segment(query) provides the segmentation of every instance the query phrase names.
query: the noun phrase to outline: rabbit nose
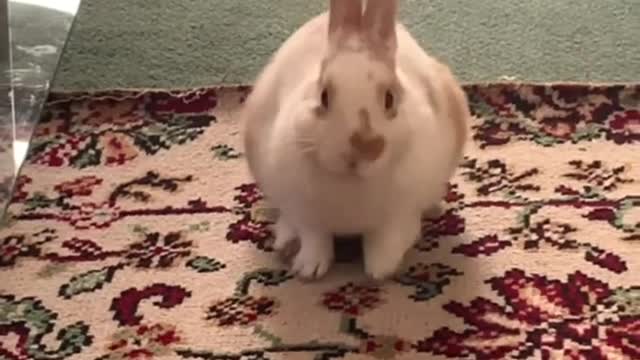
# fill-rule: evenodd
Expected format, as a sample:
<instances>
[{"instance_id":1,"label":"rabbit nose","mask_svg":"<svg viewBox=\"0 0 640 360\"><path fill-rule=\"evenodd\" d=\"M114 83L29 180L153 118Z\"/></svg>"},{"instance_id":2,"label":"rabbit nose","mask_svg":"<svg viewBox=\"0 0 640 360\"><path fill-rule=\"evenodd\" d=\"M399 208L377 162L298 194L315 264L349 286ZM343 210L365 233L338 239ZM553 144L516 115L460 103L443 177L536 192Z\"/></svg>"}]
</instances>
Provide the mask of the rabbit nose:
<instances>
[{"instance_id":1,"label":"rabbit nose","mask_svg":"<svg viewBox=\"0 0 640 360\"><path fill-rule=\"evenodd\" d=\"M384 138L379 135L370 136L372 135L364 135L360 132L356 132L351 135L349 140L352 147L361 158L368 161L374 161L379 158L382 153L384 149L386 144Z\"/></svg>"}]
</instances>

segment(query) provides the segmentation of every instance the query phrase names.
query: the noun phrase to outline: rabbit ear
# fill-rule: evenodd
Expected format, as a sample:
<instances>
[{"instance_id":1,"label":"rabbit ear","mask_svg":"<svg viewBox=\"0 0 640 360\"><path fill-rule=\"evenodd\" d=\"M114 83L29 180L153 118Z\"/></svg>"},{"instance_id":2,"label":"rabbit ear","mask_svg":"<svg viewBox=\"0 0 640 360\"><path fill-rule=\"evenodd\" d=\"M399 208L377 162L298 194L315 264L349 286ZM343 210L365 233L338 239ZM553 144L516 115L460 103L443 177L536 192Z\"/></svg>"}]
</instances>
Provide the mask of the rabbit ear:
<instances>
[{"instance_id":1,"label":"rabbit ear","mask_svg":"<svg viewBox=\"0 0 640 360\"><path fill-rule=\"evenodd\" d=\"M398 4L398 0L368 0L364 13L362 30L372 50L376 53L387 58L393 59L397 46L396 21Z\"/></svg>"},{"instance_id":2,"label":"rabbit ear","mask_svg":"<svg viewBox=\"0 0 640 360\"><path fill-rule=\"evenodd\" d=\"M330 0L329 21L329 40L331 44L335 46L344 40L346 36L359 32L361 28L362 18L362 0Z\"/></svg>"}]
</instances>

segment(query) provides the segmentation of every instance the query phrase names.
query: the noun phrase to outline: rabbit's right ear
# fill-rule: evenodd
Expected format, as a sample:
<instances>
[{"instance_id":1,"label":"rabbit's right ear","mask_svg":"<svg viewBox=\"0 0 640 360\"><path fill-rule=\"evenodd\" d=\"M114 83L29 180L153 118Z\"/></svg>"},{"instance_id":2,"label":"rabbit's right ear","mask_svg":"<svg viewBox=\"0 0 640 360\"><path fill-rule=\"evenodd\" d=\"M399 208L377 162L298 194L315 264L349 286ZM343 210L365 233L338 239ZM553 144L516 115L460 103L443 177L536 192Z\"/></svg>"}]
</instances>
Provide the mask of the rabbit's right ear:
<instances>
[{"instance_id":1,"label":"rabbit's right ear","mask_svg":"<svg viewBox=\"0 0 640 360\"><path fill-rule=\"evenodd\" d=\"M329 42L332 47L340 47L341 43L348 37L359 32L362 24L362 0L330 0L329 21Z\"/></svg>"},{"instance_id":2,"label":"rabbit's right ear","mask_svg":"<svg viewBox=\"0 0 640 360\"><path fill-rule=\"evenodd\" d=\"M382 58L394 63L395 55L397 47L396 20L398 9L398 0L368 0L366 9L364 12L362 23L362 30L363 34L368 41L370 48L374 53Z\"/></svg>"}]
</instances>

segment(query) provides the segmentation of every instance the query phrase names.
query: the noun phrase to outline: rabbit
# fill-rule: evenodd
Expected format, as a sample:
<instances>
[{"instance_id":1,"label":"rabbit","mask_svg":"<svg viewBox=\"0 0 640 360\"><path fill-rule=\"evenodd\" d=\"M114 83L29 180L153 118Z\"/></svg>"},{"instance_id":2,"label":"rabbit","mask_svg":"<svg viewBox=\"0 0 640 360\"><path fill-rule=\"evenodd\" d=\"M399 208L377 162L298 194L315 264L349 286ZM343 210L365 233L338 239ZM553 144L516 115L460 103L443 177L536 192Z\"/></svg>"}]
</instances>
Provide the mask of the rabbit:
<instances>
[{"instance_id":1,"label":"rabbit","mask_svg":"<svg viewBox=\"0 0 640 360\"><path fill-rule=\"evenodd\" d=\"M241 111L240 119L243 123L244 147L249 172L270 203L279 210L279 217L274 226L276 250L284 249L293 239L299 241L299 248L291 263L291 271L301 278L316 279L326 274L334 259L333 237L339 235L362 235L365 273L374 280L385 280L398 272L406 254L420 237L422 213L438 206L446 194L448 183L462 159L467 141L470 116L467 97L449 67L427 54L402 24L397 22L398 0L331 0L328 11L313 18L292 34L273 55L256 79Z\"/></svg>"}]
</instances>

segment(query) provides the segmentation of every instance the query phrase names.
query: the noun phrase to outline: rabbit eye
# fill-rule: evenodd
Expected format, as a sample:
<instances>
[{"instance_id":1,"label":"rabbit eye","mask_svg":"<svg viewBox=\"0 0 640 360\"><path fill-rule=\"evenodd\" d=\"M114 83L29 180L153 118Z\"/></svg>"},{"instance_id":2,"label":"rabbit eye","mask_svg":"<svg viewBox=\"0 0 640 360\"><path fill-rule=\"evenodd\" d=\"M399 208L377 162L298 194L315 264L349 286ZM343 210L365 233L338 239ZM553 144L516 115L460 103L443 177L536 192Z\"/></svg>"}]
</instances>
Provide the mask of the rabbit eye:
<instances>
[{"instance_id":1,"label":"rabbit eye","mask_svg":"<svg viewBox=\"0 0 640 360\"><path fill-rule=\"evenodd\" d=\"M329 98L327 89L323 89L323 90L321 93L321 104L324 109L328 109L329 105Z\"/></svg>"},{"instance_id":2,"label":"rabbit eye","mask_svg":"<svg viewBox=\"0 0 640 360\"><path fill-rule=\"evenodd\" d=\"M387 111L392 110L394 106L395 100L393 93L389 90L388 89L385 93L385 108Z\"/></svg>"}]
</instances>

